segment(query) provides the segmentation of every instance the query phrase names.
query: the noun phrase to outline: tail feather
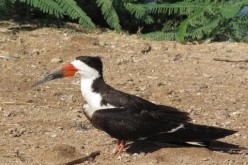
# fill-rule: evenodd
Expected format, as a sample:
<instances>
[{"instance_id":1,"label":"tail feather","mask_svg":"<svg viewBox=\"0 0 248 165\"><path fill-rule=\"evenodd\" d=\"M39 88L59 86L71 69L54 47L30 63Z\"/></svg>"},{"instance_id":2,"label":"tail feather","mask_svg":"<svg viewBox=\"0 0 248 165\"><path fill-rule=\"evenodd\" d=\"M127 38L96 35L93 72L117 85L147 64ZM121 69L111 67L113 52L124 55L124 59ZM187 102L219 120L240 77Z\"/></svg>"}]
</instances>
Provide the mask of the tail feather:
<instances>
[{"instance_id":1,"label":"tail feather","mask_svg":"<svg viewBox=\"0 0 248 165\"><path fill-rule=\"evenodd\" d=\"M206 142L211 141L231 135L237 132L237 131L227 129L223 128L209 126L193 124L191 123L187 123L186 125L185 123L182 129L178 129L177 131L169 133L168 132L162 133L155 135L148 139L153 140L167 142Z\"/></svg>"}]
</instances>

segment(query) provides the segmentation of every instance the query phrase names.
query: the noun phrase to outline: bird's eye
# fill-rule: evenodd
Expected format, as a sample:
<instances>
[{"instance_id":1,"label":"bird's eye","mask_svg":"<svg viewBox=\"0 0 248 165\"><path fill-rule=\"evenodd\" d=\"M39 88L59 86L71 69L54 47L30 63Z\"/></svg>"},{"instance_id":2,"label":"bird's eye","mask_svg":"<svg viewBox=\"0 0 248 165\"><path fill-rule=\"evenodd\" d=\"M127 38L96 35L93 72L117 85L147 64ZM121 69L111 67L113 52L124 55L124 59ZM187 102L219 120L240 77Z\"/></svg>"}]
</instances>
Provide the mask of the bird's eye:
<instances>
[{"instance_id":1,"label":"bird's eye","mask_svg":"<svg viewBox=\"0 0 248 165\"><path fill-rule=\"evenodd\" d=\"M92 61L91 60L87 59L85 61L86 65L87 63L90 67L92 63Z\"/></svg>"}]
</instances>

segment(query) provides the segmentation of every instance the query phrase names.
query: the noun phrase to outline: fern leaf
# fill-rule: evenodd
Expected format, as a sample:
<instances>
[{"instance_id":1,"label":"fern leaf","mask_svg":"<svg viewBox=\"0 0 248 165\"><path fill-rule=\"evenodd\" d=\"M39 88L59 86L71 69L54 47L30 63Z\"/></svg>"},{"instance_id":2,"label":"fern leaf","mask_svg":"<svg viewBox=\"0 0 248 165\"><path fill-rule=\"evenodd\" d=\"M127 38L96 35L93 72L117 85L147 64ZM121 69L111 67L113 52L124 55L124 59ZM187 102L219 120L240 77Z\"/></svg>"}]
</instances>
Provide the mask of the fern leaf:
<instances>
[{"instance_id":1,"label":"fern leaf","mask_svg":"<svg viewBox=\"0 0 248 165\"><path fill-rule=\"evenodd\" d=\"M80 24L90 29L94 29L95 28L95 24L92 21L87 15L77 4L74 0L55 0L59 5L62 8L63 12L73 19L78 19Z\"/></svg>"},{"instance_id":2,"label":"fern leaf","mask_svg":"<svg viewBox=\"0 0 248 165\"><path fill-rule=\"evenodd\" d=\"M228 19L235 17L239 12L241 8L243 5L247 5L248 4L248 0L244 0L242 1L236 2L232 4L230 3L232 2L227 2L223 4L225 5L220 6L221 15L225 18Z\"/></svg>"},{"instance_id":3,"label":"fern leaf","mask_svg":"<svg viewBox=\"0 0 248 165\"><path fill-rule=\"evenodd\" d=\"M145 39L151 39L160 41L161 40L175 40L176 38L176 33L174 32L169 32L155 31L157 32L153 32L145 34L140 34L139 37Z\"/></svg>"},{"instance_id":4,"label":"fern leaf","mask_svg":"<svg viewBox=\"0 0 248 165\"><path fill-rule=\"evenodd\" d=\"M140 4L136 4L126 3L124 6L127 11L132 15L134 15L135 18L144 22L147 24L151 24L155 22L154 21L153 17L149 15L150 13L148 9L144 5Z\"/></svg>"},{"instance_id":5,"label":"fern leaf","mask_svg":"<svg viewBox=\"0 0 248 165\"><path fill-rule=\"evenodd\" d=\"M33 7L37 8L42 11L42 12L47 13L51 15L55 15L58 18L62 18L64 13L64 12L57 3L51 0L19 0L19 1L27 4Z\"/></svg>"},{"instance_id":6,"label":"fern leaf","mask_svg":"<svg viewBox=\"0 0 248 165\"><path fill-rule=\"evenodd\" d=\"M184 41L187 29L190 23L194 21L197 17L198 18L204 14L204 9L202 9L198 11L191 15L185 20L181 22L178 28L178 31L176 35L176 39L179 41Z\"/></svg>"},{"instance_id":7,"label":"fern leaf","mask_svg":"<svg viewBox=\"0 0 248 165\"><path fill-rule=\"evenodd\" d=\"M248 14L244 14L246 15L243 15L237 18L238 20L247 21L248 21Z\"/></svg>"},{"instance_id":8,"label":"fern leaf","mask_svg":"<svg viewBox=\"0 0 248 165\"><path fill-rule=\"evenodd\" d=\"M146 5L142 4L135 4L127 3L124 5L127 11L128 11L138 19L140 19L146 15L147 13Z\"/></svg>"},{"instance_id":9,"label":"fern leaf","mask_svg":"<svg viewBox=\"0 0 248 165\"><path fill-rule=\"evenodd\" d=\"M14 2L13 0L0 0L0 13L2 14L6 14L7 11L8 13L8 7L9 9Z\"/></svg>"},{"instance_id":10,"label":"fern leaf","mask_svg":"<svg viewBox=\"0 0 248 165\"><path fill-rule=\"evenodd\" d=\"M121 29L121 27L120 23L119 18L115 9L113 5L113 0L96 0L97 5L101 8L101 11L104 18L110 27L118 31L122 30Z\"/></svg>"},{"instance_id":11,"label":"fern leaf","mask_svg":"<svg viewBox=\"0 0 248 165\"><path fill-rule=\"evenodd\" d=\"M207 3L203 2L177 2L175 3L169 3L155 4L151 3L145 4L133 4L129 3L126 5L128 10L133 14L135 14L137 18L142 16L146 14L146 11L149 11L149 13L160 14L169 14L167 15L176 14L174 13L182 15L183 14L188 14L200 9L206 7Z\"/></svg>"},{"instance_id":12,"label":"fern leaf","mask_svg":"<svg viewBox=\"0 0 248 165\"><path fill-rule=\"evenodd\" d=\"M220 19L218 18L217 18L213 20L207 24L204 25L200 27L198 27L194 29L193 29L187 33L187 37L188 36L193 39L202 39L202 36L205 34L209 35L213 30L214 29L217 27L218 27Z\"/></svg>"}]
</instances>

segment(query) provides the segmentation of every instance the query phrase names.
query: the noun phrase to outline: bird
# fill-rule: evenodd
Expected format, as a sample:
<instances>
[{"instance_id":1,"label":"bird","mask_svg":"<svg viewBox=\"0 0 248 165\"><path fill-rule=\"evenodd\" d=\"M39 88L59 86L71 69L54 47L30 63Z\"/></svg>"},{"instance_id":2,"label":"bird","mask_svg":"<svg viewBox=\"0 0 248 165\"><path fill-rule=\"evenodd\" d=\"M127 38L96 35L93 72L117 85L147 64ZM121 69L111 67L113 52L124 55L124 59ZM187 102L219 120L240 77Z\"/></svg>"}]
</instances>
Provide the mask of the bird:
<instances>
[{"instance_id":1,"label":"bird","mask_svg":"<svg viewBox=\"0 0 248 165\"><path fill-rule=\"evenodd\" d=\"M113 138L117 139L117 145L115 155L117 157L121 155L125 146L127 141L146 140L144 139L155 140L159 140L168 143L189 143L206 146L210 142L236 133L237 131L229 129L212 126L196 124L193 123L188 113L167 105L156 104L137 96L120 91L107 84L104 80L103 73L103 64L100 56L79 56L70 63L66 64L52 72L46 75L31 86L34 87L48 81L65 77L71 77L75 75L80 75L81 81L81 92L86 102L86 103L83 107L83 112L92 125L96 128L105 132Z\"/></svg>"}]
</instances>

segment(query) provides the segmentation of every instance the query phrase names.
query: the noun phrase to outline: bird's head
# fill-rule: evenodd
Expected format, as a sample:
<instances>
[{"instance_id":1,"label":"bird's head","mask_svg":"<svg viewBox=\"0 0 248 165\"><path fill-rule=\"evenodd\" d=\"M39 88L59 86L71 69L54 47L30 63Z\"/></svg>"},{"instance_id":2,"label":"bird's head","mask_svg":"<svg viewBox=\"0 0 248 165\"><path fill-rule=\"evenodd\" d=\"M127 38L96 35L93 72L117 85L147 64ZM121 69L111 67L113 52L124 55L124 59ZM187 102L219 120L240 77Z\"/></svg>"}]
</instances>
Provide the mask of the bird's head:
<instances>
[{"instance_id":1,"label":"bird's head","mask_svg":"<svg viewBox=\"0 0 248 165\"><path fill-rule=\"evenodd\" d=\"M45 82L56 79L66 77L70 77L76 75L74 74L78 74L82 77L80 78L89 79L95 79L101 77L102 77L102 62L100 58L101 57L82 56L80 56L70 63L65 65L58 69L52 72L45 76L40 80L39 80L32 85L32 87L36 86Z\"/></svg>"}]
</instances>

